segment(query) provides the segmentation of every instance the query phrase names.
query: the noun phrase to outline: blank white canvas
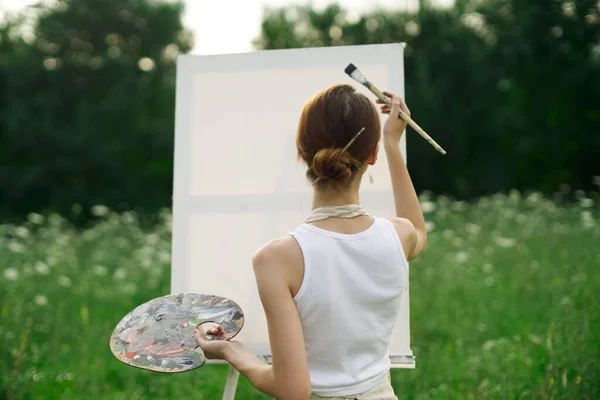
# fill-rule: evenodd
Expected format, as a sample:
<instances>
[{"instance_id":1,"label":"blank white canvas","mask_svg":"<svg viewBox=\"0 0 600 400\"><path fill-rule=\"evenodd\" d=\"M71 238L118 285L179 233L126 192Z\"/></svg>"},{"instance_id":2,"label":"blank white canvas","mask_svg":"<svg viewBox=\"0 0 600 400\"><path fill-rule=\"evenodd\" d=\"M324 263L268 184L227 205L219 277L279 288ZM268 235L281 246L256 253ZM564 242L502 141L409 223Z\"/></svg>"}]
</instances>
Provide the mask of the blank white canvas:
<instances>
[{"instance_id":1,"label":"blank white canvas","mask_svg":"<svg viewBox=\"0 0 600 400\"><path fill-rule=\"evenodd\" d=\"M398 44L264 51L243 54L206 56L183 56L178 59L173 214L173 248L171 289L173 293L190 292L218 295L232 299L240 305L245 315L245 325L237 338L254 353L269 360L270 353L266 321L256 288L251 260L256 250L267 241L287 234L301 224L311 209L312 189L305 176L306 167L296 159L295 137L298 120L303 104L319 90L338 83L349 83L374 100L374 96L344 73L345 66L353 62L377 87L404 95L403 44ZM368 170L361 187L361 202L369 213L380 216L394 216L394 206L385 152L381 151L376 165ZM391 358L394 367L415 367L410 347L408 289L391 343ZM400 148L406 157L404 138Z\"/></svg>"}]
</instances>

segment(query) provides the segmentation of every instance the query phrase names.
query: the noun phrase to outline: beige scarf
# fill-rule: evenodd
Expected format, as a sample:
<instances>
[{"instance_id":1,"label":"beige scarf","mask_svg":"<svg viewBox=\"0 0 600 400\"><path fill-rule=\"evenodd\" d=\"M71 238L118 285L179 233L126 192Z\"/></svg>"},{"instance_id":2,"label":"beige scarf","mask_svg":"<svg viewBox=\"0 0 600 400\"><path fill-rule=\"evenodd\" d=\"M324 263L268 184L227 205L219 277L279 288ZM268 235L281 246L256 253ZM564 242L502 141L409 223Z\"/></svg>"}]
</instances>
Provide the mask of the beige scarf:
<instances>
[{"instance_id":1,"label":"beige scarf","mask_svg":"<svg viewBox=\"0 0 600 400\"><path fill-rule=\"evenodd\" d=\"M351 218L362 215L368 215L365 210L361 205L353 204L347 204L349 205L335 206L326 206L317 208L313 210L308 216L304 222L307 223L317 221L324 220L331 217L346 218Z\"/></svg>"}]
</instances>

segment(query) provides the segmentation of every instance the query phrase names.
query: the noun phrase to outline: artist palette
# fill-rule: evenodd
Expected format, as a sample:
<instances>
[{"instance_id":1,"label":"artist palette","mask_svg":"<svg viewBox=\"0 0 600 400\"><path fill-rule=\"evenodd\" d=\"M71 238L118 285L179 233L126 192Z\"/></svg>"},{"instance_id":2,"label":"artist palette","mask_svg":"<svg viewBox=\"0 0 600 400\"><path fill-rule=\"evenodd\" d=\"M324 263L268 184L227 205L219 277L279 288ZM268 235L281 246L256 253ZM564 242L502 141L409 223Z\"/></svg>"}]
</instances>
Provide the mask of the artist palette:
<instances>
[{"instance_id":1,"label":"artist palette","mask_svg":"<svg viewBox=\"0 0 600 400\"><path fill-rule=\"evenodd\" d=\"M194 330L197 325L210 323L222 325L225 339L231 339L239 333L244 324L244 316L242 310L236 303L229 299L212 295L189 293L180 293L157 298L140 305L124 317L115 328L110 339L110 349L117 359L131 366L158 372L174 373L190 371L203 365L207 361L194 339Z\"/></svg>"}]
</instances>

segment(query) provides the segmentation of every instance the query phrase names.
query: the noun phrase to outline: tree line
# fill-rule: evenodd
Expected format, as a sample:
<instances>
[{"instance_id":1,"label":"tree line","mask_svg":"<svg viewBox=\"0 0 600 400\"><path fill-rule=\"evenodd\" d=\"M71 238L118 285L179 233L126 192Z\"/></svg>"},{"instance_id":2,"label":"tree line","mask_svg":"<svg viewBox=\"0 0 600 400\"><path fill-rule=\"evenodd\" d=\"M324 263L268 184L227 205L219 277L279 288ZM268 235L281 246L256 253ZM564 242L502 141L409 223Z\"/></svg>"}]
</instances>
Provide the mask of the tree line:
<instances>
[{"instance_id":1,"label":"tree line","mask_svg":"<svg viewBox=\"0 0 600 400\"><path fill-rule=\"evenodd\" d=\"M596 0L457 0L453 8L429 8L424 0L417 12L374 10L356 18L335 4L319 10L306 6L266 9L260 35L254 42L256 49L270 49L406 42L405 57L406 97L414 118L449 152L444 158L412 131L407 135L411 173L418 189L468 199L513 188L553 193L563 184L582 190L593 189L592 177L600 174L600 5ZM84 211L97 203L118 209L135 208L150 212L171 205L172 187L176 58L192 49L193 39L182 23L183 3L169 1L149 0L59 0L54 6L38 6L33 14L8 16L0 27L0 216L18 217L32 211L55 211L67 216L73 214L73 205Z\"/></svg>"}]
</instances>

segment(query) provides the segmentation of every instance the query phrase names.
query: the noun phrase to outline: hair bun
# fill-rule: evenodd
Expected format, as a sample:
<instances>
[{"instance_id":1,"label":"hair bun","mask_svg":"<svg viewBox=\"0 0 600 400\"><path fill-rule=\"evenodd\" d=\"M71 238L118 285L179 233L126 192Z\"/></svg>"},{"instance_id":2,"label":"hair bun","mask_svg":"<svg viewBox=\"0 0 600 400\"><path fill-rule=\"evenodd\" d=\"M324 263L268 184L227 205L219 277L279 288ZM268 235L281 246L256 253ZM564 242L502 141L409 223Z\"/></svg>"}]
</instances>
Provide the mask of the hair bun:
<instances>
[{"instance_id":1,"label":"hair bun","mask_svg":"<svg viewBox=\"0 0 600 400\"><path fill-rule=\"evenodd\" d=\"M315 178L325 179L342 184L347 184L351 179L353 174L353 170L357 163L348 153L342 153L342 149L334 149L329 148L319 150L315 155L313 159L312 170Z\"/></svg>"}]
</instances>

